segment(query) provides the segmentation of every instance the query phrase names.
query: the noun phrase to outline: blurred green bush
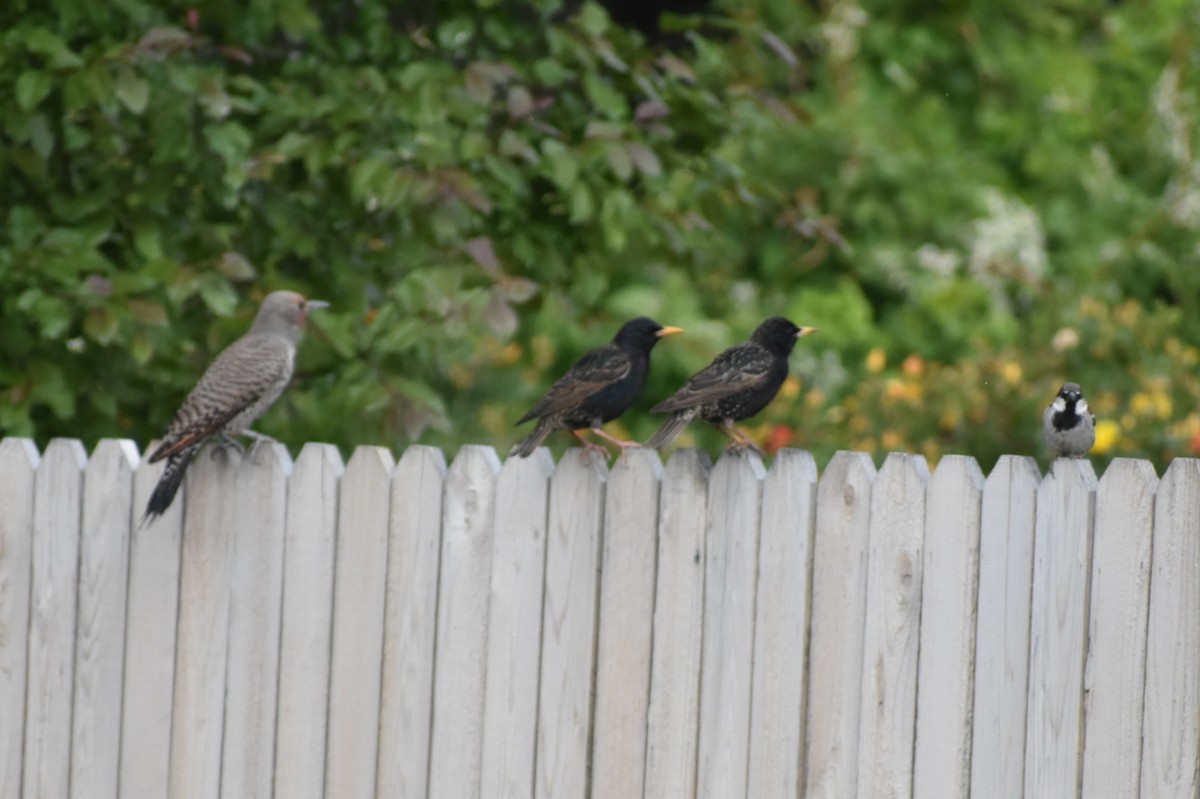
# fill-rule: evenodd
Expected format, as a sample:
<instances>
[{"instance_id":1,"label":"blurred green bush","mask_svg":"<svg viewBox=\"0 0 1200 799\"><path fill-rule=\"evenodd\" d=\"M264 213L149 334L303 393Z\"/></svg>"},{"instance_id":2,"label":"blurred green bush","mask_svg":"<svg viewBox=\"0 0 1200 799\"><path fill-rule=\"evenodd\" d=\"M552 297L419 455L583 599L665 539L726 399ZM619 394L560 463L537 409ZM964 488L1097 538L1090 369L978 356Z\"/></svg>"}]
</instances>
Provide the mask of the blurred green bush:
<instances>
[{"instance_id":1,"label":"blurred green bush","mask_svg":"<svg viewBox=\"0 0 1200 799\"><path fill-rule=\"evenodd\" d=\"M766 446L809 446L822 460L841 448L975 454L987 469L1001 452L1040 453L1040 413L1064 379L1080 381L1104 424L1097 454L1167 458L1200 450L1200 321L1197 13L1179 0L1138 4L989 4L729 2L706 17L670 20L681 43L667 50L613 24L599 6L460 0L423 4L305 0L206 4L13 0L0 11L0 84L7 99L0 132L0 435L151 438L159 433L211 356L244 330L266 291L286 286L335 303L309 331L295 386L257 428L293 444L316 439L341 445L492 442L503 451L521 435L511 425L575 358L639 313L688 329L656 349L646 396L614 429L640 439L658 424L645 410L768 315L782 313L822 331L800 343L783 396L751 426ZM724 439L698 426L683 441L716 449Z\"/></svg>"}]
</instances>

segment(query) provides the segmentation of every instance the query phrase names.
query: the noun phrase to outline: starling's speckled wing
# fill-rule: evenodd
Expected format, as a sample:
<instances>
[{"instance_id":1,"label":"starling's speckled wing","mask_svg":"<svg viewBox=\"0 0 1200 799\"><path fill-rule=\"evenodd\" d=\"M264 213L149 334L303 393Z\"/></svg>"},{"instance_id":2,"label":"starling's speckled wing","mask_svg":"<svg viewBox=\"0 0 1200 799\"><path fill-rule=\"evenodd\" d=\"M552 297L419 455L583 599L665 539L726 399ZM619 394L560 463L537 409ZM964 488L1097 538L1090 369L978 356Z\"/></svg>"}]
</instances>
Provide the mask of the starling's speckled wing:
<instances>
[{"instance_id":1,"label":"starling's speckled wing","mask_svg":"<svg viewBox=\"0 0 1200 799\"><path fill-rule=\"evenodd\" d=\"M293 364L291 352L285 344L271 339L240 339L222 352L207 369L170 424L162 442L148 460L152 463L181 452L222 431L230 421L259 404L263 411L277 398L290 379Z\"/></svg>"},{"instance_id":2,"label":"starling's speckled wing","mask_svg":"<svg viewBox=\"0 0 1200 799\"><path fill-rule=\"evenodd\" d=\"M609 345L592 351L583 356L565 375L556 382L542 399L515 424L520 425L532 419L549 416L575 408L590 396L627 376L632 368L632 359L628 353L615 346Z\"/></svg>"},{"instance_id":3,"label":"starling's speckled wing","mask_svg":"<svg viewBox=\"0 0 1200 799\"><path fill-rule=\"evenodd\" d=\"M743 391L750 390L768 378L774 359L766 350L754 343L748 342L730 348L718 355L710 365L691 377L683 387L670 397L650 409L656 413L677 411L709 404Z\"/></svg>"}]
</instances>

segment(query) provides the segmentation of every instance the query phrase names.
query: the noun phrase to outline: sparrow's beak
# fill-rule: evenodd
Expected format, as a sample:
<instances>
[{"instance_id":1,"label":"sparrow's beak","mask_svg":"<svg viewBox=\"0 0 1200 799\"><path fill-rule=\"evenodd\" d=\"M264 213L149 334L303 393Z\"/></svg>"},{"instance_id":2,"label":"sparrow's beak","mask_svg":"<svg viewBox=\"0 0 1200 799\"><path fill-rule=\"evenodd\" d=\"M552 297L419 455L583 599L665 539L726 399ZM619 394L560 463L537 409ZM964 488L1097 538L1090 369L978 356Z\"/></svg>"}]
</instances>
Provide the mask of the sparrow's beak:
<instances>
[{"instance_id":1,"label":"sparrow's beak","mask_svg":"<svg viewBox=\"0 0 1200 799\"><path fill-rule=\"evenodd\" d=\"M818 330L814 327L802 327L796 335L797 339L808 335Z\"/></svg>"},{"instance_id":2,"label":"sparrow's beak","mask_svg":"<svg viewBox=\"0 0 1200 799\"><path fill-rule=\"evenodd\" d=\"M660 329L655 335L659 338L685 332L682 328L670 326L667 326Z\"/></svg>"},{"instance_id":3,"label":"sparrow's beak","mask_svg":"<svg viewBox=\"0 0 1200 799\"><path fill-rule=\"evenodd\" d=\"M315 300L309 300L307 303L307 309L310 311L325 309L330 307L330 303L325 301Z\"/></svg>"}]
</instances>

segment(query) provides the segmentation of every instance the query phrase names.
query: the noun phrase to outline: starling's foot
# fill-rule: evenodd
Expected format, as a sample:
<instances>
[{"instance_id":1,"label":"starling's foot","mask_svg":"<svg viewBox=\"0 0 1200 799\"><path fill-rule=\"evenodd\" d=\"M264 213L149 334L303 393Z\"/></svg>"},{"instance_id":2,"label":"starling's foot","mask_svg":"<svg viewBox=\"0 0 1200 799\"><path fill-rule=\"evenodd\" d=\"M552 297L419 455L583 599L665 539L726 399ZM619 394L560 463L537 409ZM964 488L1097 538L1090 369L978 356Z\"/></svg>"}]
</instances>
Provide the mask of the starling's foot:
<instances>
[{"instance_id":1,"label":"starling's foot","mask_svg":"<svg viewBox=\"0 0 1200 799\"><path fill-rule=\"evenodd\" d=\"M765 451L754 442L748 439L734 440L728 447L735 452L742 452L750 450L758 454L761 458L765 459L766 455Z\"/></svg>"},{"instance_id":2,"label":"starling's foot","mask_svg":"<svg viewBox=\"0 0 1200 799\"><path fill-rule=\"evenodd\" d=\"M581 457L585 459L589 452L595 452L600 455L603 462L607 464L610 453L605 447L584 437L579 430L571 430L572 434L579 440L582 446Z\"/></svg>"},{"instance_id":3,"label":"starling's foot","mask_svg":"<svg viewBox=\"0 0 1200 799\"><path fill-rule=\"evenodd\" d=\"M627 459L626 456L627 450L635 448L641 448L642 445L638 442L619 439L605 432L600 427L595 427L590 430L598 435L617 446L619 449L619 458L620 462L625 463Z\"/></svg>"}]
</instances>

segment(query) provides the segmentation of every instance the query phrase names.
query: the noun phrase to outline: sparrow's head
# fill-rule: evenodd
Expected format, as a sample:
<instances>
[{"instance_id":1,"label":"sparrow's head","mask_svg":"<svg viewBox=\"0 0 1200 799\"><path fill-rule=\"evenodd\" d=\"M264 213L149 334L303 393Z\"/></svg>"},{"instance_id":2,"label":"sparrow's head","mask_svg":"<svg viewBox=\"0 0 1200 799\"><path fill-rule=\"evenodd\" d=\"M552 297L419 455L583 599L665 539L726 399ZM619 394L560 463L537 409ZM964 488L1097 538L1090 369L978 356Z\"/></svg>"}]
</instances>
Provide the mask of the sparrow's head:
<instances>
[{"instance_id":1,"label":"sparrow's head","mask_svg":"<svg viewBox=\"0 0 1200 799\"><path fill-rule=\"evenodd\" d=\"M1051 407L1057 412L1072 410L1081 413L1087 410L1087 404L1080 387L1077 383L1068 382L1061 387Z\"/></svg>"}]
</instances>

